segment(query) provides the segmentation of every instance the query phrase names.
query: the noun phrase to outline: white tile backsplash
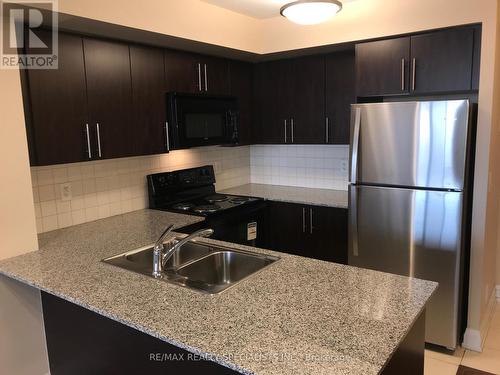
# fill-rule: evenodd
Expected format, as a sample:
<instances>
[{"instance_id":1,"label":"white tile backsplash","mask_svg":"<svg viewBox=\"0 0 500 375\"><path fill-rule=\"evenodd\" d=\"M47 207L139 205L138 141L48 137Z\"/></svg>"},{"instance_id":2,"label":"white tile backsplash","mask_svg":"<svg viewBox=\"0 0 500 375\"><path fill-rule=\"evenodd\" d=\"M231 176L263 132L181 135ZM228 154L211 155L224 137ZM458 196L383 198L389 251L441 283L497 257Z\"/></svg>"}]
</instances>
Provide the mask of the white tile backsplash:
<instances>
[{"instance_id":1,"label":"white tile backsplash","mask_svg":"<svg viewBox=\"0 0 500 375\"><path fill-rule=\"evenodd\" d=\"M234 148L210 147L173 151L168 154L40 167L31 167L36 219L38 232L45 232L148 207L146 175L159 172L176 170L210 164L214 166L217 182L215 187L219 190L249 183L255 183L343 190L347 189L348 146L324 145L256 145ZM61 201L61 184L70 183L72 192L72 200Z\"/></svg>"},{"instance_id":2,"label":"white tile backsplash","mask_svg":"<svg viewBox=\"0 0 500 375\"><path fill-rule=\"evenodd\" d=\"M39 233L83 223L148 207L146 178L148 174L187 168L209 164L214 166L217 182L215 187L219 190L250 183L250 146L232 148L220 147L207 147L175 151L166 154L61 165L37 167L32 167L31 170L37 229ZM61 200L61 185L70 182L73 199L66 201Z\"/></svg>"},{"instance_id":3,"label":"white tile backsplash","mask_svg":"<svg viewBox=\"0 0 500 375\"><path fill-rule=\"evenodd\" d=\"M251 182L254 183L328 189L347 190L348 176L347 170L349 146L345 145L255 145L250 147L251 163Z\"/></svg>"}]
</instances>

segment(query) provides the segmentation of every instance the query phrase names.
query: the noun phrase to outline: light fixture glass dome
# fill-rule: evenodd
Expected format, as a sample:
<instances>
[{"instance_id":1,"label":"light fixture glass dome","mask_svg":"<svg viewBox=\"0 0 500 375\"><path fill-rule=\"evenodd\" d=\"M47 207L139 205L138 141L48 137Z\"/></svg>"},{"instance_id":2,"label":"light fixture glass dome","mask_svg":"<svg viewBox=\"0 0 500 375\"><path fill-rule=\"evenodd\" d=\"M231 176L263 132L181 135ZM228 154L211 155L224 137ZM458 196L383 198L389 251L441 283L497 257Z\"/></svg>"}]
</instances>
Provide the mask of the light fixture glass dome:
<instances>
[{"instance_id":1,"label":"light fixture glass dome","mask_svg":"<svg viewBox=\"0 0 500 375\"><path fill-rule=\"evenodd\" d=\"M332 17L342 9L342 2L335 0L301 0L289 3L283 6L280 10L281 15L293 22L302 25L312 25L321 23L326 21Z\"/></svg>"}]
</instances>

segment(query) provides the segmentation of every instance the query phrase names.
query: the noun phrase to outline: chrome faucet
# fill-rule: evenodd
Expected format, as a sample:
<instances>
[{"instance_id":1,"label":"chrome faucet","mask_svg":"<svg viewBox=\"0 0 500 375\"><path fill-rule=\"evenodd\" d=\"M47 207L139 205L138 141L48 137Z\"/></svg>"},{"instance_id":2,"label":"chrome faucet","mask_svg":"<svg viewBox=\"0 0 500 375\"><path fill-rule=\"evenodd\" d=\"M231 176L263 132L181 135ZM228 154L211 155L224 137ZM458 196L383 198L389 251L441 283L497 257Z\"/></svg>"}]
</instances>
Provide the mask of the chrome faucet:
<instances>
[{"instance_id":1,"label":"chrome faucet","mask_svg":"<svg viewBox=\"0 0 500 375\"><path fill-rule=\"evenodd\" d=\"M176 250L180 250L183 245L187 242L197 237L208 237L213 234L214 231L211 229L203 229L196 231L172 245L167 249L165 251L165 245L164 245L166 237L170 234L174 227L173 225L169 225L164 231L156 242L153 248L153 277L161 277L166 263L174 253Z\"/></svg>"}]
</instances>

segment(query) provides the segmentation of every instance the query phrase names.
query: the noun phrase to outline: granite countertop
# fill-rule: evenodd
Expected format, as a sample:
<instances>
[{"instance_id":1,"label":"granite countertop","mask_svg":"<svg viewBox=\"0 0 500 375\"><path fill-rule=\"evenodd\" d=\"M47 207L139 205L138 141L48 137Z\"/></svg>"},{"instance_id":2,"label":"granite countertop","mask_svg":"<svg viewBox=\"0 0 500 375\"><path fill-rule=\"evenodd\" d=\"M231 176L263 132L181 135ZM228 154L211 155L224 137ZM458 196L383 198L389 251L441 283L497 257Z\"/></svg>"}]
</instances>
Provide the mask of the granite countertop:
<instances>
[{"instance_id":1,"label":"granite countertop","mask_svg":"<svg viewBox=\"0 0 500 375\"><path fill-rule=\"evenodd\" d=\"M248 196L259 197L270 200L294 203L343 208L348 208L348 192L341 190L320 189L312 188L295 187L275 185L259 184L255 184L251 183L223 190L221 193Z\"/></svg>"},{"instance_id":2,"label":"granite countertop","mask_svg":"<svg viewBox=\"0 0 500 375\"><path fill-rule=\"evenodd\" d=\"M218 295L207 295L102 263L100 259L154 242L166 225L172 223L181 226L197 221L197 217L150 210L142 210L39 235L41 250L1 261L0 273L40 289L194 353L208 356L211 360L245 374L378 374L411 327L437 286L434 282L425 281L237 245L233 247L279 256L283 259ZM212 243L228 245L221 241L207 240Z\"/></svg>"}]
</instances>

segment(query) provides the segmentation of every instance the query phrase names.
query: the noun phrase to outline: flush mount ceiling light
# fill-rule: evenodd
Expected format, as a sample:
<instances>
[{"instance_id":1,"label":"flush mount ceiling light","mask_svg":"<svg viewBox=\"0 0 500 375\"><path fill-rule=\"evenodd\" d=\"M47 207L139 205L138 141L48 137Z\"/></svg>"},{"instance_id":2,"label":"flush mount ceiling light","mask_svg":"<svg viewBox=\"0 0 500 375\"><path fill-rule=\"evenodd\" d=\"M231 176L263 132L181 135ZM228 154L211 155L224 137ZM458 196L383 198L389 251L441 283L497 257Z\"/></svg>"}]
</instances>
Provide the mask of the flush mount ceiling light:
<instances>
[{"instance_id":1,"label":"flush mount ceiling light","mask_svg":"<svg viewBox=\"0 0 500 375\"><path fill-rule=\"evenodd\" d=\"M342 3L337 0L298 0L284 5L280 10L280 14L295 23L303 25L312 25L324 22L339 12L342 8Z\"/></svg>"}]
</instances>

